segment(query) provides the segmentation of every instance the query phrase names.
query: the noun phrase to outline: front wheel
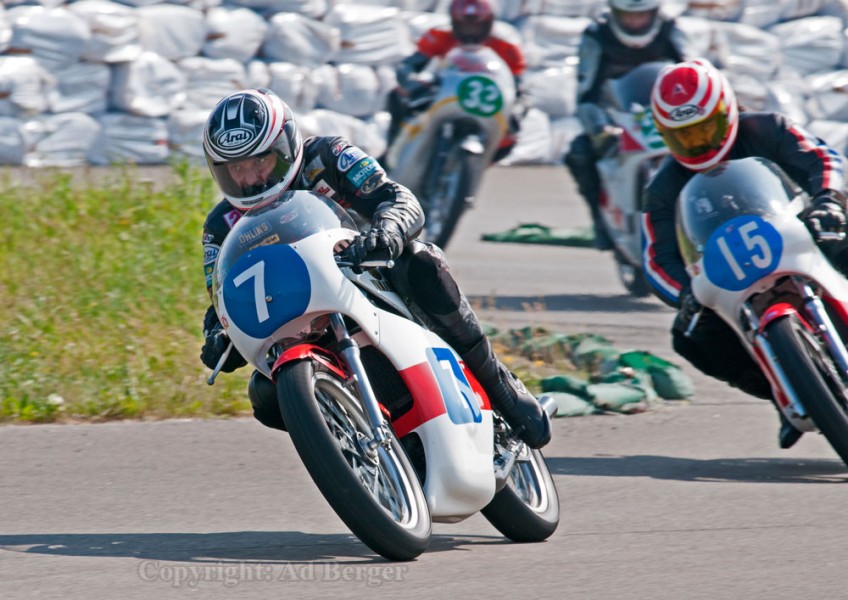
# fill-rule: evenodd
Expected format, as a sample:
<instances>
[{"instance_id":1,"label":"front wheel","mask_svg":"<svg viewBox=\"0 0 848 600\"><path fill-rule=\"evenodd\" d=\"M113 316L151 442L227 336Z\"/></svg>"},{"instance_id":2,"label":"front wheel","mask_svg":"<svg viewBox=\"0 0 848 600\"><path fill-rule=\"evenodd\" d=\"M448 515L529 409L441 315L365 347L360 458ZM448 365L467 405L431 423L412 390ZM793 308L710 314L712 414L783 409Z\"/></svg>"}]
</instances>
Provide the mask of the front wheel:
<instances>
[{"instance_id":1,"label":"front wheel","mask_svg":"<svg viewBox=\"0 0 848 600\"><path fill-rule=\"evenodd\" d=\"M516 542L540 542L552 535L559 525L559 504L558 495L552 478L543 456L539 450L525 447L510 474L506 484L481 511L484 517L503 535Z\"/></svg>"},{"instance_id":2,"label":"front wheel","mask_svg":"<svg viewBox=\"0 0 848 600\"><path fill-rule=\"evenodd\" d=\"M789 316L773 322L767 326L766 333L773 350L793 389L814 423L844 462L848 466L848 415L845 410L848 397L845 385L829 356L816 336L802 325L797 317Z\"/></svg>"},{"instance_id":3,"label":"front wheel","mask_svg":"<svg viewBox=\"0 0 848 600\"><path fill-rule=\"evenodd\" d=\"M426 180L422 202L425 213L425 228L422 237L444 249L450 240L467 205L467 201L473 193L473 177L476 157L464 151L457 145L446 150L445 156L431 163L435 168L425 175Z\"/></svg>"},{"instance_id":4,"label":"front wheel","mask_svg":"<svg viewBox=\"0 0 848 600\"><path fill-rule=\"evenodd\" d=\"M345 386L343 381L314 361L306 360L287 364L279 371L277 379L277 395L283 417L296 450L313 480L329 504L355 535L370 548L389 560L412 560L428 548L431 532L431 520L427 503L415 473L398 440L393 438L387 447L369 448L365 442L373 437L359 400Z\"/></svg>"}]
</instances>

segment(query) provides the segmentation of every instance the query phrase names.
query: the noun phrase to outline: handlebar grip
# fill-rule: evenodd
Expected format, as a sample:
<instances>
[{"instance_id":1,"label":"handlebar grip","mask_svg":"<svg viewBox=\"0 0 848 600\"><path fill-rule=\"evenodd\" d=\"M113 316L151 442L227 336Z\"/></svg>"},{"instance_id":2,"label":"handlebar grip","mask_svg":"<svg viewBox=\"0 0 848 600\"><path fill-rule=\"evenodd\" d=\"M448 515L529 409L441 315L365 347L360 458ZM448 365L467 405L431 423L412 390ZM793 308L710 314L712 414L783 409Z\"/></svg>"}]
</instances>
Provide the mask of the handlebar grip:
<instances>
[{"instance_id":1,"label":"handlebar grip","mask_svg":"<svg viewBox=\"0 0 848 600\"><path fill-rule=\"evenodd\" d=\"M840 241L846 238L846 232L835 232L824 231L816 233L816 239L820 241Z\"/></svg>"}]
</instances>

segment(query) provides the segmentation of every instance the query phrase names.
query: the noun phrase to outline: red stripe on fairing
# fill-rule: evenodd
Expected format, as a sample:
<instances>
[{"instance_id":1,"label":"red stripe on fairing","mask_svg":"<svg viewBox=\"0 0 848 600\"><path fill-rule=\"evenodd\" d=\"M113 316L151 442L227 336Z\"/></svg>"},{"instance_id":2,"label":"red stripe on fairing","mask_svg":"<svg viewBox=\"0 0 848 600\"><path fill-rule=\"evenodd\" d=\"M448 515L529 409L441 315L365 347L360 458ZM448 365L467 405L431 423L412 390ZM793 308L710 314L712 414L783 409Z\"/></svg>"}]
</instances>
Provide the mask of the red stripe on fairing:
<instances>
[{"instance_id":1,"label":"red stripe on fairing","mask_svg":"<svg viewBox=\"0 0 848 600\"><path fill-rule=\"evenodd\" d=\"M625 152L636 151L642 150L643 146L626 130L624 130L620 142L620 149Z\"/></svg>"},{"instance_id":2,"label":"red stripe on fairing","mask_svg":"<svg viewBox=\"0 0 848 600\"><path fill-rule=\"evenodd\" d=\"M651 221L649 216L646 212L643 219L644 227L647 241L646 243L648 259L648 271L664 282L679 294L680 290L682 289L682 285L671 277L668 273L657 264L655 258L654 244L656 239Z\"/></svg>"},{"instance_id":3,"label":"red stripe on fairing","mask_svg":"<svg viewBox=\"0 0 848 600\"><path fill-rule=\"evenodd\" d=\"M426 362L398 371L413 397L413 407L391 423L397 437L402 437L421 425L434 418L446 413L446 407L442 399L442 394L429 363Z\"/></svg>"},{"instance_id":4,"label":"red stripe on fairing","mask_svg":"<svg viewBox=\"0 0 848 600\"><path fill-rule=\"evenodd\" d=\"M799 130L794 126L790 126L789 131L799 142L802 148L806 150L812 150L821 160L823 164L822 185L823 189L841 189L843 185L832 183L834 169L832 167L833 159L821 145L812 141L805 133Z\"/></svg>"},{"instance_id":5,"label":"red stripe on fairing","mask_svg":"<svg viewBox=\"0 0 848 600\"><path fill-rule=\"evenodd\" d=\"M408 368L398 371L413 397L413 407L391 423L397 437L403 437L423 424L448 412L440 388L429 363L423 362ZM481 410L491 410L490 402L481 385L466 366L462 363L463 371L473 390L482 400Z\"/></svg>"}]
</instances>

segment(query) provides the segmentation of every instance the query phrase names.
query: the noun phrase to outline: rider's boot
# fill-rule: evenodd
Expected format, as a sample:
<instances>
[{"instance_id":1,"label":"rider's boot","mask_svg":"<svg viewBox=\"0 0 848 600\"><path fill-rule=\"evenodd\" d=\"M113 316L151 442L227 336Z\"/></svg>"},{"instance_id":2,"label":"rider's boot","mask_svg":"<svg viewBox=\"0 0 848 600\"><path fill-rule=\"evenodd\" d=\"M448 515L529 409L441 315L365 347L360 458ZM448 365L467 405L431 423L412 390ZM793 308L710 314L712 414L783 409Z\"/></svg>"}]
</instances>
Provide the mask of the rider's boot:
<instances>
[{"instance_id":1,"label":"rider's boot","mask_svg":"<svg viewBox=\"0 0 848 600\"><path fill-rule=\"evenodd\" d=\"M248 396L254 412L254 417L265 426L283 431L287 431L279 406L275 384L263 374L256 369L252 375L248 387Z\"/></svg>"},{"instance_id":2,"label":"rider's boot","mask_svg":"<svg viewBox=\"0 0 848 600\"><path fill-rule=\"evenodd\" d=\"M753 396L771 401L778 413L780 421L778 436L779 447L783 449L791 448L802 436L803 432L795 428L786 418L774 398L770 383L759 370L745 370L742 374L735 377L731 385Z\"/></svg>"},{"instance_id":3,"label":"rider's boot","mask_svg":"<svg viewBox=\"0 0 848 600\"><path fill-rule=\"evenodd\" d=\"M537 400L526 388L521 381L504 366L496 357L488 339L484 337L480 342L462 356L465 363L476 377L486 392L493 407L497 409L519 438L532 448L541 448L551 440L551 426L549 418Z\"/></svg>"}]
</instances>

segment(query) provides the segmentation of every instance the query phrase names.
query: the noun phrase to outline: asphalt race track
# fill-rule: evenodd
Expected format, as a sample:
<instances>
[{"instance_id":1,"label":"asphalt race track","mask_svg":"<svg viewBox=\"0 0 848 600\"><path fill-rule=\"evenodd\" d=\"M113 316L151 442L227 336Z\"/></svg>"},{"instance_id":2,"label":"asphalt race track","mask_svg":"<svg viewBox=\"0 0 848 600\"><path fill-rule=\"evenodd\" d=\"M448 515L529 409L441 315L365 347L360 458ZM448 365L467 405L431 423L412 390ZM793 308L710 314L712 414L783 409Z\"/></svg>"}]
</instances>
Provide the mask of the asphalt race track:
<instances>
[{"instance_id":1,"label":"asphalt race track","mask_svg":"<svg viewBox=\"0 0 848 600\"><path fill-rule=\"evenodd\" d=\"M544 450L559 490L562 514L559 530L545 544L510 544L479 515L455 525L436 525L430 550L412 563L387 563L353 537L322 499L296 457L287 435L264 428L252 419L0 427L0 598L125 599L170 598L493 598L624 600L847 598L846 469L821 436L808 434L790 451L776 447L777 417L770 405L709 380L685 366L698 386L692 402L669 402L658 410L633 416L596 416L555 420L555 440ZM532 221L556 227L588 224L588 215L563 169L548 166L490 170L476 206L466 216L447 252L455 274L486 320L503 327L538 324L567 333L594 331L623 348L641 348L672 358L667 334L673 312L655 299L628 298L616 278L611 256L589 249L479 242L480 235Z\"/></svg>"}]
</instances>

